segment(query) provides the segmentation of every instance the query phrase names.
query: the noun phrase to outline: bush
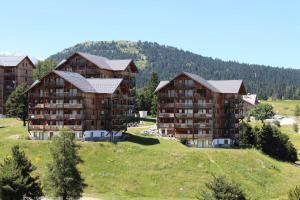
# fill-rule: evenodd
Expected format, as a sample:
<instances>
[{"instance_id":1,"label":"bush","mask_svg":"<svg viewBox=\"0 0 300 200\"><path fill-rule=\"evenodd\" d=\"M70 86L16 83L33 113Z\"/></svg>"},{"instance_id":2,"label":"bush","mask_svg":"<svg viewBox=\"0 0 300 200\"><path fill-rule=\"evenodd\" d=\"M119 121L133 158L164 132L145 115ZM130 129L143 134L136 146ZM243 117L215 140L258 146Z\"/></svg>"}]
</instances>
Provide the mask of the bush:
<instances>
[{"instance_id":1,"label":"bush","mask_svg":"<svg viewBox=\"0 0 300 200\"><path fill-rule=\"evenodd\" d=\"M252 128L248 123L243 123L242 128L243 126L242 130L243 134L242 132L239 142L240 145L244 146L248 146L252 147L256 146L257 142L257 136L255 132Z\"/></svg>"},{"instance_id":2,"label":"bush","mask_svg":"<svg viewBox=\"0 0 300 200\"><path fill-rule=\"evenodd\" d=\"M300 198L300 186L299 186L295 187L295 188L290 190L288 194L288 199L291 200L299 200Z\"/></svg>"},{"instance_id":3,"label":"bush","mask_svg":"<svg viewBox=\"0 0 300 200\"><path fill-rule=\"evenodd\" d=\"M293 129L297 134L299 131L298 124L296 123L294 123L293 125Z\"/></svg>"},{"instance_id":4,"label":"bush","mask_svg":"<svg viewBox=\"0 0 300 200\"><path fill-rule=\"evenodd\" d=\"M188 145L188 140L185 138L180 138L180 142L184 145Z\"/></svg>"},{"instance_id":5,"label":"bush","mask_svg":"<svg viewBox=\"0 0 300 200\"><path fill-rule=\"evenodd\" d=\"M298 160L297 157L297 152L295 148L291 142L289 140L288 136L282 133L281 132L280 130L273 126L273 127L269 125L264 125L261 129L259 135L259 144L262 151L267 154L274 158L284 161L294 162Z\"/></svg>"},{"instance_id":6,"label":"bush","mask_svg":"<svg viewBox=\"0 0 300 200\"><path fill-rule=\"evenodd\" d=\"M278 120L275 120L273 121L274 125L277 125L275 126L280 127L281 126L279 121Z\"/></svg>"},{"instance_id":7,"label":"bush","mask_svg":"<svg viewBox=\"0 0 300 200\"><path fill-rule=\"evenodd\" d=\"M225 177L223 176L216 177L214 176L212 181L205 184L205 185L207 189L201 192L200 196L197 197L197 199L202 200L246 200L247 198L245 193L240 187L238 184L230 181L227 181Z\"/></svg>"}]
</instances>

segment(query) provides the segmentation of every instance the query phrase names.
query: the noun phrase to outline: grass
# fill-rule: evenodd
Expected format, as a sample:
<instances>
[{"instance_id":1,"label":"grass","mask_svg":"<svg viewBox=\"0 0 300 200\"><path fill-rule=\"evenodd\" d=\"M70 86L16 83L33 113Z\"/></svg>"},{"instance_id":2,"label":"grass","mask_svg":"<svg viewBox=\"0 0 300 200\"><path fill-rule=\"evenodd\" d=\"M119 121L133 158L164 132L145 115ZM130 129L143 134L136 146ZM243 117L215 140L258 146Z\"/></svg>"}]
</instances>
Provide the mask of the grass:
<instances>
[{"instance_id":1,"label":"grass","mask_svg":"<svg viewBox=\"0 0 300 200\"><path fill-rule=\"evenodd\" d=\"M200 189L204 187L204 183L210 179L212 174L220 174L228 176L230 179L238 181L241 185L253 199L286 199L288 190L298 184L300 184L300 168L291 164L277 161L253 149L244 149L240 150L232 149L204 149L188 148L177 142L164 139L158 139L140 135L146 127L138 127L128 129L129 140L114 144L103 142L88 143L84 142L79 142L81 147L80 154L85 163L79 166L79 168L88 186L85 190L85 195L105 199L143 199L147 200L156 199L194 199ZM10 153L10 149L13 145L18 144L22 147L28 156L37 167L37 172L45 184L46 164L50 158L48 147L49 141L33 141L22 139L18 139L18 135L23 139L26 135L26 129L22 127L22 122L14 119L0 119L0 125L5 125L6 127L0 129L0 162ZM147 123L147 128L152 124Z\"/></svg>"}]
</instances>

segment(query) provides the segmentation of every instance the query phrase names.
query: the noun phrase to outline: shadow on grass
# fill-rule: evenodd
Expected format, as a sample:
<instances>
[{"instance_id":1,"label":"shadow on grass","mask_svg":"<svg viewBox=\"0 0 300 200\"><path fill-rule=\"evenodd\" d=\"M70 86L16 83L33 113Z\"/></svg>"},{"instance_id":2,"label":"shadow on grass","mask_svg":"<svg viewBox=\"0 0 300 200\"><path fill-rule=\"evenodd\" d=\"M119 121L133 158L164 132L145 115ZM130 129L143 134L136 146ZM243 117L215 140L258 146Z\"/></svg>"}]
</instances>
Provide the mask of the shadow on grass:
<instances>
[{"instance_id":1,"label":"shadow on grass","mask_svg":"<svg viewBox=\"0 0 300 200\"><path fill-rule=\"evenodd\" d=\"M124 133L123 135L124 139L118 142L126 141L142 145L155 145L160 143L158 139L154 138L139 136L140 135L135 135L128 133Z\"/></svg>"}]
</instances>

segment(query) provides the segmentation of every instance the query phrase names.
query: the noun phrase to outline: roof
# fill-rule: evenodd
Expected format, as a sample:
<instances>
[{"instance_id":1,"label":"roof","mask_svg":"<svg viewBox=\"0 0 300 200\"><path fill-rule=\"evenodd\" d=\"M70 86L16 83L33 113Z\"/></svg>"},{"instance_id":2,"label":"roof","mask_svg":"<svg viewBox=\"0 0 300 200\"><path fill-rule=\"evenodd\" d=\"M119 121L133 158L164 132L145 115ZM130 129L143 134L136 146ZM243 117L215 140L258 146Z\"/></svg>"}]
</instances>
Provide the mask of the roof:
<instances>
[{"instance_id":1,"label":"roof","mask_svg":"<svg viewBox=\"0 0 300 200\"><path fill-rule=\"evenodd\" d=\"M90 54L81 52L77 52L72 55L77 54L81 56L94 64L100 68L103 69L111 70L116 71L121 71L125 70L132 61L132 59L127 59L111 60L107 58L100 56ZM58 67L64 63L65 63L65 61L61 61L57 66Z\"/></svg>"},{"instance_id":2,"label":"roof","mask_svg":"<svg viewBox=\"0 0 300 200\"><path fill-rule=\"evenodd\" d=\"M79 89L84 92L87 92L96 93L96 91L93 87L87 80L87 79L78 73L71 72L65 71L63 71L53 70L53 72L65 80L69 82Z\"/></svg>"},{"instance_id":3,"label":"roof","mask_svg":"<svg viewBox=\"0 0 300 200\"><path fill-rule=\"evenodd\" d=\"M121 83L123 79L106 79L90 78L91 79L87 79L87 80L96 91L96 93L113 94L118 87Z\"/></svg>"},{"instance_id":4,"label":"roof","mask_svg":"<svg viewBox=\"0 0 300 200\"><path fill-rule=\"evenodd\" d=\"M185 75L202 85L214 92L219 93L232 93L234 94L239 93L241 86L242 88L243 82L242 80L206 80L200 76L198 75L186 72L184 72L178 75L170 81L161 81L155 90L154 93L158 92L161 89L167 85L173 80L177 78L177 77L181 75Z\"/></svg>"},{"instance_id":5,"label":"roof","mask_svg":"<svg viewBox=\"0 0 300 200\"><path fill-rule=\"evenodd\" d=\"M154 92L155 93L168 84L170 81L160 81L160 82Z\"/></svg>"},{"instance_id":6,"label":"roof","mask_svg":"<svg viewBox=\"0 0 300 200\"><path fill-rule=\"evenodd\" d=\"M77 73L73 72L54 70L53 71L49 73L54 73L56 74L79 89L83 92L89 93L108 94L113 94L118 87L121 83L123 79L108 79L92 78L88 78L88 79ZM35 81L30 87L27 91L28 91L41 82L39 81Z\"/></svg>"},{"instance_id":7,"label":"roof","mask_svg":"<svg viewBox=\"0 0 300 200\"><path fill-rule=\"evenodd\" d=\"M239 91L243 83L243 81L241 80L209 80L208 83L209 83L215 87L221 93L226 93L235 94L239 93Z\"/></svg>"},{"instance_id":8,"label":"roof","mask_svg":"<svg viewBox=\"0 0 300 200\"><path fill-rule=\"evenodd\" d=\"M255 94L246 94L248 95L243 95L243 100L248 103L252 105L256 105L257 101L257 95Z\"/></svg>"},{"instance_id":9,"label":"roof","mask_svg":"<svg viewBox=\"0 0 300 200\"><path fill-rule=\"evenodd\" d=\"M9 67L17 66L20 62L26 58L28 56L22 55L24 56L7 55L0 55L0 66Z\"/></svg>"}]
</instances>

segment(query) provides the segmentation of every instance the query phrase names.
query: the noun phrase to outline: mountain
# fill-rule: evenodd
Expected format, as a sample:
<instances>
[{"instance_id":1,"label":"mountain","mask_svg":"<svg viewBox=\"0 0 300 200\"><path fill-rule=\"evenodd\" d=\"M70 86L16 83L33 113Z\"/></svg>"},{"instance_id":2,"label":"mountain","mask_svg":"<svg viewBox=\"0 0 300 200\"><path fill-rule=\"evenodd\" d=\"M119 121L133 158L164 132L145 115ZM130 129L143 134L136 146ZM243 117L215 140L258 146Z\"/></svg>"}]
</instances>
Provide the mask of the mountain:
<instances>
[{"instance_id":1,"label":"mountain","mask_svg":"<svg viewBox=\"0 0 300 200\"><path fill-rule=\"evenodd\" d=\"M136 64L139 69L139 74L137 78L137 83L138 87L143 87L146 83L149 77L150 73L154 71L158 72L160 80L170 79L180 72L185 71L195 73L206 79L213 79L217 80L224 79L243 79L247 88L247 92L252 93L257 93L260 99L265 99L269 97L289 99L300 99L300 69L290 69L252 64L248 64L231 61L224 61L203 56L187 51L182 50L169 46L161 45L157 43L150 42L112 41L103 41L93 42L89 42L79 43L72 47L66 49L53 55L48 58L59 62L77 51L103 56L112 59L119 59L130 58L134 59Z\"/></svg>"}]
</instances>

